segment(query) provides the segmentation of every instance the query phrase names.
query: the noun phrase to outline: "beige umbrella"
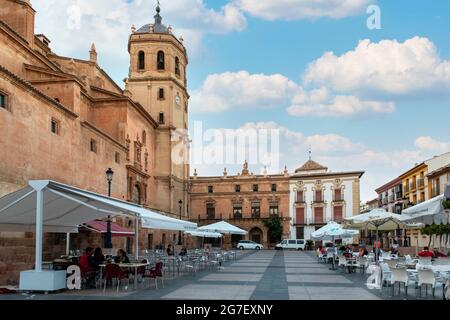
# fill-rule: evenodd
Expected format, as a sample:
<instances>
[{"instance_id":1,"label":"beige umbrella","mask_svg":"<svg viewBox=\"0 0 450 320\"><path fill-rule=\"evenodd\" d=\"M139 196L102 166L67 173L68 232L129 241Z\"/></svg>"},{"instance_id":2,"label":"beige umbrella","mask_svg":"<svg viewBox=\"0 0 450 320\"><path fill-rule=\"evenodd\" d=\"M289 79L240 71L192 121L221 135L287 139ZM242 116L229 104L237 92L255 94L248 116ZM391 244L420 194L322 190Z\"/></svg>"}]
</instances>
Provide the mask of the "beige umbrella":
<instances>
[{"instance_id":1,"label":"beige umbrella","mask_svg":"<svg viewBox=\"0 0 450 320\"><path fill-rule=\"evenodd\" d=\"M408 224L400 220L400 215L392 213L380 208L378 208L366 213L348 218L344 219L343 228L349 228L363 230L376 230L376 241L379 242L379 238L378 231L387 231L399 229L403 229L418 228L422 224ZM378 262L378 252L376 249L376 259Z\"/></svg>"}]
</instances>

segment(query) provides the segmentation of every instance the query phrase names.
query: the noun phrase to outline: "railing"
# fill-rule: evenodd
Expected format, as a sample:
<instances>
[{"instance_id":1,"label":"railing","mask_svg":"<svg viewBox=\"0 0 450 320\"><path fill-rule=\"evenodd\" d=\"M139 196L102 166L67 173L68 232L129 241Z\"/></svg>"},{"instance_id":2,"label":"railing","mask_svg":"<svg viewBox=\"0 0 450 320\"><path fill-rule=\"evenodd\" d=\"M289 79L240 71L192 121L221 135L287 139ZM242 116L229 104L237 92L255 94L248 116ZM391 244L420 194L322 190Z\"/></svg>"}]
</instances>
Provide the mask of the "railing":
<instances>
[{"instance_id":1,"label":"railing","mask_svg":"<svg viewBox=\"0 0 450 320\"><path fill-rule=\"evenodd\" d=\"M393 202L394 200L394 195L390 195L389 198L389 202Z\"/></svg>"},{"instance_id":2,"label":"railing","mask_svg":"<svg viewBox=\"0 0 450 320\"><path fill-rule=\"evenodd\" d=\"M412 182L411 181L410 186L411 191L413 191L417 189L417 183L416 182Z\"/></svg>"},{"instance_id":3,"label":"railing","mask_svg":"<svg viewBox=\"0 0 450 320\"><path fill-rule=\"evenodd\" d=\"M323 197L319 197L321 198L316 198L314 199L314 203L323 203L324 201Z\"/></svg>"},{"instance_id":4,"label":"railing","mask_svg":"<svg viewBox=\"0 0 450 320\"><path fill-rule=\"evenodd\" d=\"M343 195L335 196L334 194L333 199L333 201L337 202L341 202L345 200L344 199Z\"/></svg>"}]
</instances>

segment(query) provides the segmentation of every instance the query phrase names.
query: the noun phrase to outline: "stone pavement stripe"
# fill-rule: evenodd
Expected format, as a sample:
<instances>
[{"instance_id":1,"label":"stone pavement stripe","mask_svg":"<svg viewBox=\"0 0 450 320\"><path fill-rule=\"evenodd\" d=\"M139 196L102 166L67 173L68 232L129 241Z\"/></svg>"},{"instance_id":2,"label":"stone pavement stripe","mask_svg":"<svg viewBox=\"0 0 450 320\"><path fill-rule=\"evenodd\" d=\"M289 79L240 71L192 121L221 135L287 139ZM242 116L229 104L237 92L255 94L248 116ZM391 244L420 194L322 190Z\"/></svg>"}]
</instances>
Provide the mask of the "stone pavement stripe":
<instances>
[{"instance_id":1,"label":"stone pavement stripe","mask_svg":"<svg viewBox=\"0 0 450 320\"><path fill-rule=\"evenodd\" d=\"M288 284L286 278L284 263L284 255L283 251L276 251L272 261L258 284L255 289L251 297L251 300L289 300Z\"/></svg>"}]
</instances>

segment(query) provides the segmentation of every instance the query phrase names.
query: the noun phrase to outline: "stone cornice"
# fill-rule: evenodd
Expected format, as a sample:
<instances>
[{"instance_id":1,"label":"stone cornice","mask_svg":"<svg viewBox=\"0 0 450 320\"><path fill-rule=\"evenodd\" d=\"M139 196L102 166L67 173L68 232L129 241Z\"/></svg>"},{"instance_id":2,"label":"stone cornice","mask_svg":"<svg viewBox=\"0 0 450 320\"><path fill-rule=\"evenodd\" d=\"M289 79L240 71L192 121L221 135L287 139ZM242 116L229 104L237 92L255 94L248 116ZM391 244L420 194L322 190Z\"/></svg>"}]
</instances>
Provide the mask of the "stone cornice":
<instances>
[{"instance_id":1,"label":"stone cornice","mask_svg":"<svg viewBox=\"0 0 450 320\"><path fill-rule=\"evenodd\" d=\"M51 98L41 91L35 87L30 83L11 72L7 69L0 65L0 73L1 73L8 77L11 81L27 90L33 93L53 106L62 111L73 118L77 118L78 115L60 103L55 100Z\"/></svg>"},{"instance_id":2,"label":"stone cornice","mask_svg":"<svg viewBox=\"0 0 450 320\"><path fill-rule=\"evenodd\" d=\"M123 145L118 141L109 135L98 128L94 126L94 125L87 121L82 121L81 124L81 126L89 129L93 131L99 135L105 138L111 142L119 148L126 152L128 151L127 147Z\"/></svg>"}]
</instances>

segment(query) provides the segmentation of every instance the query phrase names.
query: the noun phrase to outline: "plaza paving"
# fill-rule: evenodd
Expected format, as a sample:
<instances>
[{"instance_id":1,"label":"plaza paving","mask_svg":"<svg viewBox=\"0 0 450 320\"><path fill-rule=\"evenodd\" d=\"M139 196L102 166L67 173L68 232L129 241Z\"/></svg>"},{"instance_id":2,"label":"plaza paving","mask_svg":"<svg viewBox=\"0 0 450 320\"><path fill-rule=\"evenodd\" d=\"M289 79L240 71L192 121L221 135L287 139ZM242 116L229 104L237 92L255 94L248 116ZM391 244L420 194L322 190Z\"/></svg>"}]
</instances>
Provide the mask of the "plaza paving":
<instances>
[{"instance_id":1,"label":"plaza paving","mask_svg":"<svg viewBox=\"0 0 450 320\"><path fill-rule=\"evenodd\" d=\"M72 300L91 299L160 300L195 300L199 299L228 300L355 300L406 299L403 289L401 295L392 296L391 289L387 288L380 290L369 290L365 285L367 276L358 272L350 274L339 271L329 270L330 265L318 263L314 252L280 251L260 251L252 252L248 251L240 255L238 260L225 263L223 270L199 272L195 275L185 275L171 280L166 279L164 288L153 288L137 291L122 291L118 294L109 288L106 295L100 290L87 290L44 295L4 295L1 299L33 299ZM417 299L414 288L410 288L408 299ZM442 289L436 289L436 299L442 299ZM425 299L433 299L431 294Z\"/></svg>"}]
</instances>

